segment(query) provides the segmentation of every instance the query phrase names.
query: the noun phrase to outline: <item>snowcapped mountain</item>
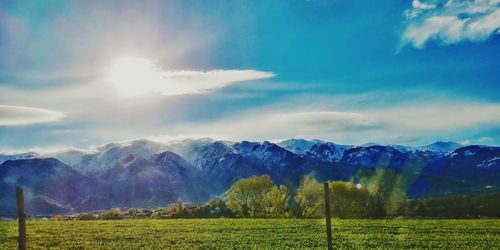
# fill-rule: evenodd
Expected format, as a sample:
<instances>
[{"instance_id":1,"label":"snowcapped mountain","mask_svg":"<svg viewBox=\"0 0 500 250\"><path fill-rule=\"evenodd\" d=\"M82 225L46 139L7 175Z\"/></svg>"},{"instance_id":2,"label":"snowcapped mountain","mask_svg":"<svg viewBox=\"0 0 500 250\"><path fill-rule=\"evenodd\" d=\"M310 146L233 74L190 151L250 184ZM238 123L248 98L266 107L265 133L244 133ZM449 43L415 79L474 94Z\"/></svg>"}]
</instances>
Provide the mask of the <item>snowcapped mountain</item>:
<instances>
[{"instance_id":1,"label":"snowcapped mountain","mask_svg":"<svg viewBox=\"0 0 500 250\"><path fill-rule=\"evenodd\" d=\"M281 147L286 149L298 155L305 155L305 153L311 149L315 144L319 143L323 143L323 141L317 140L310 140L312 141L301 139L291 139L283 141L282 141L276 144Z\"/></svg>"},{"instance_id":2,"label":"snowcapped mountain","mask_svg":"<svg viewBox=\"0 0 500 250\"><path fill-rule=\"evenodd\" d=\"M33 152L26 152L28 153L12 154L0 154L0 164L8 160L31 159L38 158L42 158L46 157L44 155Z\"/></svg>"},{"instance_id":3,"label":"snowcapped mountain","mask_svg":"<svg viewBox=\"0 0 500 250\"><path fill-rule=\"evenodd\" d=\"M195 172L192 166L180 156L172 152L166 151L154 155L150 160L131 154L126 157L119 162L112 168L108 170L99 178L103 183L105 192L101 196L122 207L158 207L175 201L180 197L193 202L197 202L204 201L211 196L212 190L211 186Z\"/></svg>"},{"instance_id":4,"label":"snowcapped mountain","mask_svg":"<svg viewBox=\"0 0 500 250\"><path fill-rule=\"evenodd\" d=\"M298 155L299 155L325 162L338 162L342 157L344 152L348 149L354 147L350 145L344 145L336 144L331 142L327 142L319 140L314 140L310 141L301 139L291 139L289 140L283 141L277 144L282 147Z\"/></svg>"},{"instance_id":5,"label":"snowcapped mountain","mask_svg":"<svg viewBox=\"0 0 500 250\"><path fill-rule=\"evenodd\" d=\"M401 145L391 144L392 145L387 145L403 153L411 152L412 151L416 151L417 149L413 147Z\"/></svg>"},{"instance_id":6,"label":"snowcapped mountain","mask_svg":"<svg viewBox=\"0 0 500 250\"><path fill-rule=\"evenodd\" d=\"M289 151L273 143L266 141L262 143L243 141L234 145L233 148L257 169L263 174L267 174L274 180L279 183L286 182L296 182L300 180L297 177L304 173L304 158Z\"/></svg>"},{"instance_id":7,"label":"snowcapped mountain","mask_svg":"<svg viewBox=\"0 0 500 250\"><path fill-rule=\"evenodd\" d=\"M215 190L220 193L221 193L228 189L233 183L239 179L249 177L253 175L258 175L262 173L256 166L233 148L234 143L221 141L215 141L211 143L204 143L195 147L191 147L191 151L183 151L187 156L188 161L198 170L202 177L208 180L212 180L217 179L217 182L213 182Z\"/></svg>"},{"instance_id":8,"label":"snowcapped mountain","mask_svg":"<svg viewBox=\"0 0 500 250\"><path fill-rule=\"evenodd\" d=\"M162 143L146 140L139 140L107 144L90 151L74 149L42 155L34 153L1 156L8 160L0 165L0 190L13 190L14 185L21 185L29 192L27 205L47 213L96 210L112 207L147 207L162 206L181 197L187 201L202 202L224 193L235 181L252 176L267 174L278 184L284 184L293 189L299 183L302 176L310 174L321 180L352 180L361 171L386 168L401 174L411 181L408 185L408 195L415 197L438 195L479 193L500 190L500 148L485 146L462 146L456 143L440 142L417 148L395 145L368 145L355 147L316 140L291 139L277 144L269 142L230 142L207 139L188 139ZM13 199L13 192L0 193L0 204L5 204ZM0 212L15 211L13 207L0 205Z\"/></svg>"},{"instance_id":9,"label":"snowcapped mountain","mask_svg":"<svg viewBox=\"0 0 500 250\"><path fill-rule=\"evenodd\" d=\"M69 148L69 149L61 151L52 152L50 153L46 153L47 157L50 157L55 158L66 164L70 166L75 166L82 161L84 156L93 154L98 153L98 151L92 150L83 150L75 148Z\"/></svg>"},{"instance_id":10,"label":"snowcapped mountain","mask_svg":"<svg viewBox=\"0 0 500 250\"><path fill-rule=\"evenodd\" d=\"M98 175L113 167L121 160L127 156L133 154L148 159L155 154L170 149L169 146L152 141L142 139L144 140L139 140L117 143L111 143L97 148L95 152L83 155L78 163L72 166L83 174L94 176Z\"/></svg>"},{"instance_id":11,"label":"snowcapped mountain","mask_svg":"<svg viewBox=\"0 0 500 250\"><path fill-rule=\"evenodd\" d=\"M243 141L243 142L235 144L234 148L236 151L249 159L257 161L262 164L266 168L271 168L273 164L278 164L285 158L293 155L291 152L287 151L280 147L275 144L266 141L262 142L264 143Z\"/></svg>"},{"instance_id":12,"label":"snowcapped mountain","mask_svg":"<svg viewBox=\"0 0 500 250\"><path fill-rule=\"evenodd\" d=\"M228 143L220 141L214 141L216 142L199 144L195 147L191 147L189 151L183 151L183 157L185 158L198 169L203 172L207 172L207 166L211 164L214 161L219 161L228 155L235 154L236 150L232 148L232 145Z\"/></svg>"},{"instance_id":13,"label":"snowcapped mountain","mask_svg":"<svg viewBox=\"0 0 500 250\"><path fill-rule=\"evenodd\" d=\"M445 142L439 141L428 145L419 147L417 148L418 150L427 151L431 151L441 153L445 153L450 152L459 148L464 147L464 145L453 142Z\"/></svg>"},{"instance_id":14,"label":"snowcapped mountain","mask_svg":"<svg viewBox=\"0 0 500 250\"><path fill-rule=\"evenodd\" d=\"M192 152L196 152L198 148L201 148L214 142L214 140L210 138L203 138L199 139L188 139L171 141L166 143L171 150L171 151L176 153L180 155L186 159L191 162L198 157Z\"/></svg>"},{"instance_id":15,"label":"snowcapped mountain","mask_svg":"<svg viewBox=\"0 0 500 250\"><path fill-rule=\"evenodd\" d=\"M405 154L391 147L387 146L370 146L368 147L358 147L352 148L346 151L342 161L345 165L362 167L365 168L372 168L383 167L393 169L398 169L404 166L408 158Z\"/></svg>"},{"instance_id":16,"label":"snowcapped mountain","mask_svg":"<svg viewBox=\"0 0 500 250\"><path fill-rule=\"evenodd\" d=\"M473 169L477 168L477 169L493 171L499 173L500 173L500 147L469 146L457 149L450 154L450 161L453 166L464 166Z\"/></svg>"},{"instance_id":17,"label":"snowcapped mountain","mask_svg":"<svg viewBox=\"0 0 500 250\"><path fill-rule=\"evenodd\" d=\"M366 143L359 146L362 147L366 147L377 146L381 146L383 145L376 143L372 142L368 142L370 143Z\"/></svg>"},{"instance_id":18,"label":"snowcapped mountain","mask_svg":"<svg viewBox=\"0 0 500 250\"><path fill-rule=\"evenodd\" d=\"M305 155L310 158L316 159L320 161L329 162L337 162L341 160L343 156L345 151L353 147L349 145L339 145L334 143L328 142L324 142L326 143L317 143L312 146L306 153Z\"/></svg>"}]
</instances>

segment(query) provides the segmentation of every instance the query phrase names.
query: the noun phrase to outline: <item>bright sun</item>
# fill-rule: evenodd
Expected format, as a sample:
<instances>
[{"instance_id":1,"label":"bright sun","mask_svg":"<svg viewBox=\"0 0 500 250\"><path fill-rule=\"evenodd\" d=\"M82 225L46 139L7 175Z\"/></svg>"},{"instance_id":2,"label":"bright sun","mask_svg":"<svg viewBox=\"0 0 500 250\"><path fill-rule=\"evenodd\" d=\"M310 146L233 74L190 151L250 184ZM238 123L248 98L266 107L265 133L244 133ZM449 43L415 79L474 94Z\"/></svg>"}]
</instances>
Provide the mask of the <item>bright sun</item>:
<instances>
[{"instance_id":1,"label":"bright sun","mask_svg":"<svg viewBox=\"0 0 500 250\"><path fill-rule=\"evenodd\" d=\"M113 62L109 70L107 79L114 84L120 94L126 97L133 97L142 96L154 91L155 89L164 79L160 70L149 60L135 57L122 57Z\"/></svg>"}]
</instances>

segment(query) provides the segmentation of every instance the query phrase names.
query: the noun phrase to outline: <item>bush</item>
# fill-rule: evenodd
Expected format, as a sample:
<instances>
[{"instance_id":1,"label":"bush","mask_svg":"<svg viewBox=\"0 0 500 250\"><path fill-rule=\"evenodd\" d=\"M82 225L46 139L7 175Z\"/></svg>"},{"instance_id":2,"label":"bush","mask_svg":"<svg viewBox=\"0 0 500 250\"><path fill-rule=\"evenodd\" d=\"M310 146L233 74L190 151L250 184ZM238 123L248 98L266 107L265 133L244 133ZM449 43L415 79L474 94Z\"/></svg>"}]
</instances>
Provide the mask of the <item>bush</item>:
<instances>
[{"instance_id":1,"label":"bush","mask_svg":"<svg viewBox=\"0 0 500 250\"><path fill-rule=\"evenodd\" d=\"M97 219L97 215L92 213L81 213L76 216L77 221L78 220L93 220Z\"/></svg>"},{"instance_id":2,"label":"bush","mask_svg":"<svg viewBox=\"0 0 500 250\"><path fill-rule=\"evenodd\" d=\"M60 221L64 220L64 216L63 216L59 214L55 214L57 215L52 216L51 220L54 221Z\"/></svg>"},{"instance_id":3,"label":"bush","mask_svg":"<svg viewBox=\"0 0 500 250\"><path fill-rule=\"evenodd\" d=\"M118 208L114 208L110 209L104 213L100 214L99 218L102 219L107 220L118 219L122 219L121 212L122 211Z\"/></svg>"},{"instance_id":4,"label":"bush","mask_svg":"<svg viewBox=\"0 0 500 250\"><path fill-rule=\"evenodd\" d=\"M227 194L228 200L228 207L237 215L243 217L269 217L273 216L282 217L285 215L289 197L288 191L284 186L276 187L271 179L268 175L262 175L238 180L229 190Z\"/></svg>"}]
</instances>

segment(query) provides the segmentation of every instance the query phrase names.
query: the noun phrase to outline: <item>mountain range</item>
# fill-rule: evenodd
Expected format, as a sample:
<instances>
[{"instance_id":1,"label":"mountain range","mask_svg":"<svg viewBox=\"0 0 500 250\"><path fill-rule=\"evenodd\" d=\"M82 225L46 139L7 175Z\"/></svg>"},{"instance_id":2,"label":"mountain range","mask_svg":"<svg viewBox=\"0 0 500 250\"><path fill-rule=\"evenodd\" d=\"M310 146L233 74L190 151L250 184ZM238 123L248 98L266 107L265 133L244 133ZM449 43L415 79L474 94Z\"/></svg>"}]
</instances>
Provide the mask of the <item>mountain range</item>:
<instances>
[{"instance_id":1,"label":"mountain range","mask_svg":"<svg viewBox=\"0 0 500 250\"><path fill-rule=\"evenodd\" d=\"M435 196L491 193L500 191L500 148L480 145L465 146L451 142L437 142L423 147L410 147L399 145L366 144L361 146L343 145L317 140L292 139L276 143L268 142L233 142L208 139L189 139L162 143L143 139L125 142L112 143L90 150L71 149L49 153L0 154L0 216L15 214L15 186L21 186L25 191L27 212L31 214L50 214L100 210L116 207L126 208L133 207L154 208L176 201L180 196L184 201L205 202L214 197L222 196L235 181L255 175L267 174L278 184L287 186L292 189L297 186L304 175L313 175L319 180L354 180L359 171L381 168L389 169L402 175L407 181L407 194L413 198Z\"/></svg>"}]
</instances>

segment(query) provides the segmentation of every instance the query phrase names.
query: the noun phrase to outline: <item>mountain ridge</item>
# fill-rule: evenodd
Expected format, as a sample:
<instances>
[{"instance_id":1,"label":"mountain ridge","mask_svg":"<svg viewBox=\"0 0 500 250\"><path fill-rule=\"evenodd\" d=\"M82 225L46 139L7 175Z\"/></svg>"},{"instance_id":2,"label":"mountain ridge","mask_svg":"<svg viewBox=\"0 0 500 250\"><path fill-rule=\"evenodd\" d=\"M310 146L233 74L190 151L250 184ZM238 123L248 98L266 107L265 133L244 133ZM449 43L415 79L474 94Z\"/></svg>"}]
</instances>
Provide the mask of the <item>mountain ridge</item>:
<instances>
[{"instance_id":1,"label":"mountain ridge","mask_svg":"<svg viewBox=\"0 0 500 250\"><path fill-rule=\"evenodd\" d=\"M421 150L413 148L403 149L390 145L373 145L363 146L341 145L330 142L297 140L284 143L260 142L233 142L210 140L191 140L163 144L147 140L107 144L82 156L80 161L72 167L55 158L16 159L3 162L0 166L0 187L10 190L17 184L30 190L43 185L56 186L65 191L64 183L68 183L71 194L41 188L38 196L27 197L27 202L32 208L49 213L63 213L103 209L111 207L148 207L163 206L182 197L185 201L202 202L214 197L221 196L236 180L256 175L268 174L278 185L285 185L292 189L297 186L303 175L313 175L319 180L352 180L361 171L385 168L405 176L409 180L407 192L412 197L493 192L500 189L500 148L487 146L464 146L443 152L443 148L453 144L440 145L435 151L427 149ZM12 191L9 195L4 194L0 195L0 201L13 201ZM12 206L0 207L0 211L13 211ZM85 171L86 165L93 171Z\"/></svg>"}]
</instances>

